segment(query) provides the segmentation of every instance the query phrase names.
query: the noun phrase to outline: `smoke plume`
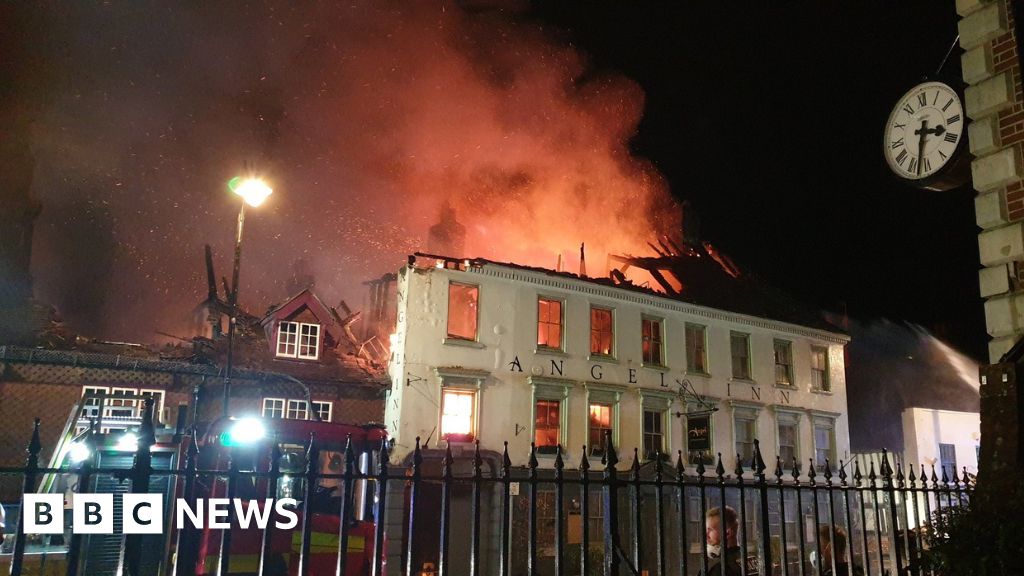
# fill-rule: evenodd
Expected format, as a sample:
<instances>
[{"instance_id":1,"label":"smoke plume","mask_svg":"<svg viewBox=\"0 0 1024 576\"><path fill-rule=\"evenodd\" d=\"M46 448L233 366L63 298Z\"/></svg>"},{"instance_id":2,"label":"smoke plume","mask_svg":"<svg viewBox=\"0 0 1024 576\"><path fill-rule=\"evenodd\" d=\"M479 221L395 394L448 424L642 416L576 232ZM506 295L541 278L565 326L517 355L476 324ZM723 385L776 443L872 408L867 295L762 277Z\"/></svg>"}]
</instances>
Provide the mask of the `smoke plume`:
<instances>
[{"instance_id":1,"label":"smoke plume","mask_svg":"<svg viewBox=\"0 0 1024 576\"><path fill-rule=\"evenodd\" d=\"M53 238L73 214L44 208L54 204L103 206L114 248L105 237L96 250L117 252L102 315L67 317L81 329L120 339L153 340L153 330L187 330L188 311L205 296L201 246L213 243L220 275L229 275L237 205L224 183L248 167L268 178L276 192L263 207L247 212L240 294L241 303L256 311L287 294L293 261L305 259L323 297L359 301L361 281L399 267L405 255L424 248L427 232L447 202L466 229L466 254L554 268L559 253L571 263L580 244L586 242L588 258L602 266L607 252L644 252L644 242L656 234L678 231L678 211L662 178L648 162L630 155L629 143L643 112L643 92L629 79L592 69L582 53L532 19L529 11L509 4L353 0L345 3L219 2L172 4L145 0L131 3L65 3L50 7L38 44L60 79L35 127L33 149L38 160L33 193L44 203L34 268L39 298L62 303L68 285L67 254ZM100 221L84 214L80 226Z\"/></svg>"}]
</instances>

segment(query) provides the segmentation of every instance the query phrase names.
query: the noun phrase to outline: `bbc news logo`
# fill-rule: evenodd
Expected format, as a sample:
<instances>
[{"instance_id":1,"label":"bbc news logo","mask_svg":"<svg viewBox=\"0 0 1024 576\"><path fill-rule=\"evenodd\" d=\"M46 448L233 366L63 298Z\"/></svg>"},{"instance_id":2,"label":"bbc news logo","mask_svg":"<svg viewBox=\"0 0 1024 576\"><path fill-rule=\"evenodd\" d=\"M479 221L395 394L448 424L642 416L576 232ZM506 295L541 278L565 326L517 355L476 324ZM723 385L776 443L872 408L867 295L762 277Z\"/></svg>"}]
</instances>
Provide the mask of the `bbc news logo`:
<instances>
[{"instance_id":1,"label":"bbc news logo","mask_svg":"<svg viewBox=\"0 0 1024 576\"><path fill-rule=\"evenodd\" d=\"M233 521L240 529L266 529L274 512L278 517L273 527L286 530L295 528L298 524L297 501L291 498L255 500L217 498L199 499L192 504L180 498L175 501L175 528L180 529L190 524L199 529L229 529L232 525L229 521L233 511ZM114 520L117 513L113 494L96 494L83 493L73 495L71 508L72 532L78 534L114 534ZM121 501L121 534L161 534L164 530L164 496L157 494L124 494L119 497ZM24 530L26 534L65 534L64 499L63 494L25 494L24 499Z\"/></svg>"}]
</instances>

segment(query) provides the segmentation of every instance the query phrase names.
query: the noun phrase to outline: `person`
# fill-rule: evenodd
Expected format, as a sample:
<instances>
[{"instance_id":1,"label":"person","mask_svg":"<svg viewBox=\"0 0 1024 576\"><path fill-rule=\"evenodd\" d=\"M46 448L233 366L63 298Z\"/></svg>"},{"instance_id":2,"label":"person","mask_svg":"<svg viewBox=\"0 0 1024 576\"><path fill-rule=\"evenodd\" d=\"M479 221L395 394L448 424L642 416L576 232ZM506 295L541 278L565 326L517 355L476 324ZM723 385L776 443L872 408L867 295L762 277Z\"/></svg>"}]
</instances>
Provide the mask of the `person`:
<instances>
[{"instance_id":1,"label":"person","mask_svg":"<svg viewBox=\"0 0 1024 576\"><path fill-rule=\"evenodd\" d=\"M823 566L821 576L859 576L863 574L859 567L854 566L852 572L847 561L847 536L844 530L839 526L831 527L827 525L821 525L818 532ZM816 569L816 553L812 550L812 564ZM835 551L835 573L832 568L832 556ZM833 529L835 534L834 547L832 541L832 533Z\"/></svg>"},{"instance_id":2,"label":"person","mask_svg":"<svg viewBox=\"0 0 1024 576\"><path fill-rule=\"evenodd\" d=\"M707 572L701 572L701 576L719 576L723 574L723 563L725 576L741 576L742 551L737 543L738 521L736 511L728 505L720 509L716 507L707 511L706 518L706 533L708 564Z\"/></svg>"}]
</instances>

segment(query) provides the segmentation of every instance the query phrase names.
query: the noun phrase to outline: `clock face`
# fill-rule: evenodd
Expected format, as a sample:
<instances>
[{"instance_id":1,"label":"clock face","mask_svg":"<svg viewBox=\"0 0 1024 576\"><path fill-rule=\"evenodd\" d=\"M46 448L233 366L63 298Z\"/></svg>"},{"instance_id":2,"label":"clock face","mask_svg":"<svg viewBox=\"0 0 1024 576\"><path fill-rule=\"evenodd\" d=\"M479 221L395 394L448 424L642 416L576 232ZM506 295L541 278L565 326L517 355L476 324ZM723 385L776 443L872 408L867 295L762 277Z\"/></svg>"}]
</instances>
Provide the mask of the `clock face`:
<instances>
[{"instance_id":1,"label":"clock face","mask_svg":"<svg viewBox=\"0 0 1024 576\"><path fill-rule=\"evenodd\" d=\"M953 157L964 137L965 123L962 103L956 92L946 84L939 82L927 82L918 85L903 95L889 116L884 133L884 150L887 163L898 176L908 180L921 180L934 175L945 167Z\"/></svg>"}]
</instances>

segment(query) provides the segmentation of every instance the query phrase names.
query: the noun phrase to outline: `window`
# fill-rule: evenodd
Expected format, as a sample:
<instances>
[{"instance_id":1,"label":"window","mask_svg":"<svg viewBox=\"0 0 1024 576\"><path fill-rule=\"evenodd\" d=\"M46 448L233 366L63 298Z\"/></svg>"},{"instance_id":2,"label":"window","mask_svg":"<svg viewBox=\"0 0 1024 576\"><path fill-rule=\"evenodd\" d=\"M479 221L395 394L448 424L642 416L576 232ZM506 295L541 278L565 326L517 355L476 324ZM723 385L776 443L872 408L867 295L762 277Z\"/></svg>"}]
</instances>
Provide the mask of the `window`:
<instances>
[{"instance_id":1,"label":"window","mask_svg":"<svg viewBox=\"0 0 1024 576\"><path fill-rule=\"evenodd\" d=\"M732 376L737 379L750 380L749 344L749 334L735 332L731 332L730 336L732 363Z\"/></svg>"},{"instance_id":2,"label":"window","mask_svg":"<svg viewBox=\"0 0 1024 576\"><path fill-rule=\"evenodd\" d=\"M443 388L442 395L441 438L451 441L471 441L474 437L476 392L471 390Z\"/></svg>"},{"instance_id":3,"label":"window","mask_svg":"<svg viewBox=\"0 0 1024 576\"><path fill-rule=\"evenodd\" d=\"M289 419L295 419L304 420L308 419L308 414L305 400L288 400L285 417Z\"/></svg>"},{"instance_id":4,"label":"window","mask_svg":"<svg viewBox=\"0 0 1024 576\"><path fill-rule=\"evenodd\" d=\"M612 404L596 403L589 404L589 444L591 448L591 453L595 455L603 455L605 450L606 433L610 433L614 434L613 425L613 408Z\"/></svg>"},{"instance_id":5,"label":"window","mask_svg":"<svg viewBox=\"0 0 1024 576\"><path fill-rule=\"evenodd\" d=\"M562 347L562 301L543 298L538 298L538 329L537 344L538 348L543 348L560 350Z\"/></svg>"},{"instance_id":6,"label":"window","mask_svg":"<svg viewBox=\"0 0 1024 576\"><path fill-rule=\"evenodd\" d=\"M105 404L104 418L132 418L136 416L136 411L139 401L135 399L136 393L136 389L116 388L111 388L109 395Z\"/></svg>"},{"instance_id":7,"label":"window","mask_svg":"<svg viewBox=\"0 0 1024 576\"><path fill-rule=\"evenodd\" d=\"M643 417L643 439L644 457L648 460L653 460L659 455L664 456L667 451L665 446L664 421L665 412L652 410L644 410Z\"/></svg>"},{"instance_id":8,"label":"window","mask_svg":"<svg viewBox=\"0 0 1024 576\"><path fill-rule=\"evenodd\" d=\"M642 318L642 358L644 364L660 366L664 364L663 359L663 355L662 328L660 319L645 318Z\"/></svg>"},{"instance_id":9,"label":"window","mask_svg":"<svg viewBox=\"0 0 1024 576\"><path fill-rule=\"evenodd\" d=\"M139 417L143 417L143 410L145 406L145 398L152 397L153 399L153 414L154 420L158 421L162 420L162 416L164 404L164 391L158 390L140 389L137 394L143 398L138 401L139 413Z\"/></svg>"},{"instance_id":10,"label":"window","mask_svg":"<svg viewBox=\"0 0 1024 576\"><path fill-rule=\"evenodd\" d=\"M609 309L591 307L591 335L590 352L593 355L608 356L613 356L613 312Z\"/></svg>"},{"instance_id":11,"label":"window","mask_svg":"<svg viewBox=\"0 0 1024 576\"><path fill-rule=\"evenodd\" d=\"M799 423L794 419L784 419L781 413L779 417L777 432L778 436L778 455L785 469L791 466L794 460L799 461L798 438L799 440Z\"/></svg>"},{"instance_id":12,"label":"window","mask_svg":"<svg viewBox=\"0 0 1024 576\"><path fill-rule=\"evenodd\" d=\"M824 418L816 418L814 428L815 456L815 465L820 470L824 470L826 457L831 464L836 463L835 452L834 422L830 419Z\"/></svg>"},{"instance_id":13,"label":"window","mask_svg":"<svg viewBox=\"0 0 1024 576\"><path fill-rule=\"evenodd\" d=\"M783 386L792 386L792 347L791 342L783 340L774 340L774 347L775 371L775 384Z\"/></svg>"},{"instance_id":14,"label":"window","mask_svg":"<svg viewBox=\"0 0 1024 576\"><path fill-rule=\"evenodd\" d=\"M561 423L560 414L561 403L557 400L550 400L540 399L535 402L535 424L534 441L539 453L554 454L561 441L560 436Z\"/></svg>"},{"instance_id":15,"label":"window","mask_svg":"<svg viewBox=\"0 0 1024 576\"><path fill-rule=\"evenodd\" d=\"M281 321L278 326L278 338L276 356L283 357L305 359L310 359L314 360L318 358L320 335L320 324L315 324Z\"/></svg>"},{"instance_id":16,"label":"window","mask_svg":"<svg viewBox=\"0 0 1024 576\"><path fill-rule=\"evenodd\" d=\"M957 460L956 456L955 445L951 444L947 444L939 443L939 457L941 467L947 479L951 479L953 476L957 468Z\"/></svg>"},{"instance_id":17,"label":"window","mask_svg":"<svg viewBox=\"0 0 1024 576\"><path fill-rule=\"evenodd\" d=\"M734 419L735 441L735 452L739 456L742 464L746 467L752 464L754 453L754 440L756 436L756 412L751 413L750 411L744 410L741 412L737 411Z\"/></svg>"},{"instance_id":18,"label":"window","mask_svg":"<svg viewBox=\"0 0 1024 576\"><path fill-rule=\"evenodd\" d=\"M263 401L262 412L262 416L268 418L283 418L285 411L285 400L276 398L264 398Z\"/></svg>"},{"instance_id":19,"label":"window","mask_svg":"<svg viewBox=\"0 0 1024 576\"><path fill-rule=\"evenodd\" d=\"M100 407L104 404L104 399L97 397L95 398L86 398L83 402L83 409L81 415L84 418L98 418L100 414ZM85 386L83 389L83 397L90 395L107 395L110 391L105 387L99 387Z\"/></svg>"},{"instance_id":20,"label":"window","mask_svg":"<svg viewBox=\"0 0 1024 576\"><path fill-rule=\"evenodd\" d=\"M449 288L447 326L447 338L473 341L477 340L479 286L473 285L451 282Z\"/></svg>"},{"instance_id":21,"label":"window","mask_svg":"<svg viewBox=\"0 0 1024 576\"><path fill-rule=\"evenodd\" d=\"M828 364L828 349L823 347L812 346L811 351L811 379L812 389L819 391L830 391L830 384L828 374L829 369Z\"/></svg>"},{"instance_id":22,"label":"window","mask_svg":"<svg viewBox=\"0 0 1024 576\"><path fill-rule=\"evenodd\" d=\"M685 326L685 338L687 365L687 371L704 374L708 374L707 363L706 340L706 330L705 326L687 323Z\"/></svg>"},{"instance_id":23,"label":"window","mask_svg":"<svg viewBox=\"0 0 1024 576\"><path fill-rule=\"evenodd\" d=\"M312 404L314 413L318 415L321 421L330 423L332 414L332 402L326 401L312 401Z\"/></svg>"}]
</instances>

